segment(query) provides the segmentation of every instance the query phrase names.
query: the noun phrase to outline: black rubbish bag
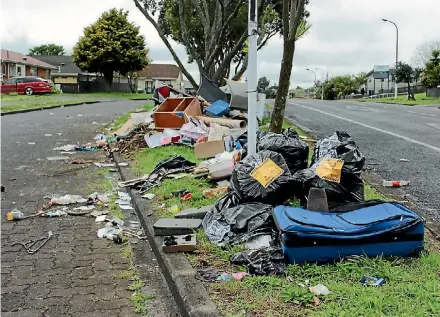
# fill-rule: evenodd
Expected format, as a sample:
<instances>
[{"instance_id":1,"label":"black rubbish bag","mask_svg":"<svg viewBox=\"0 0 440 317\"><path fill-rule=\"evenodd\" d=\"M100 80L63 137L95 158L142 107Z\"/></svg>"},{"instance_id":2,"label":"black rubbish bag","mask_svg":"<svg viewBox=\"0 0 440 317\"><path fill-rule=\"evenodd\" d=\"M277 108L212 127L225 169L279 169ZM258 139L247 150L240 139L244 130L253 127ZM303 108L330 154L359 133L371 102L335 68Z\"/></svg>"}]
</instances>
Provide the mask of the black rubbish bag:
<instances>
[{"instance_id":1,"label":"black rubbish bag","mask_svg":"<svg viewBox=\"0 0 440 317\"><path fill-rule=\"evenodd\" d=\"M230 259L232 263L238 265L247 267L250 274L259 275L266 275L283 274L286 270L286 266L283 253L280 247L267 247L254 250L246 250L242 252L234 254Z\"/></svg>"},{"instance_id":2,"label":"black rubbish bag","mask_svg":"<svg viewBox=\"0 0 440 317\"><path fill-rule=\"evenodd\" d=\"M246 242L251 238L263 235L273 235L273 230L274 226L272 218L272 206L259 203L251 203L247 204L242 204L238 206L224 209L218 213L214 212L214 209L207 213L202 222L205 233L210 241L219 246L224 246L230 244L240 244Z\"/></svg>"},{"instance_id":3,"label":"black rubbish bag","mask_svg":"<svg viewBox=\"0 0 440 317\"><path fill-rule=\"evenodd\" d=\"M307 168L308 164L308 160L309 148L308 144L304 141L300 140L297 133L292 130L288 131L284 134L278 134L270 132L260 138L257 147L258 151L265 150L269 150L278 153L282 155L291 173L292 174L299 170Z\"/></svg>"},{"instance_id":4,"label":"black rubbish bag","mask_svg":"<svg viewBox=\"0 0 440 317\"><path fill-rule=\"evenodd\" d=\"M160 161L146 179L136 183L133 187L138 189L140 194L144 193L154 187L159 185L167 175L178 173L184 173L192 171L197 164L191 162L187 160L181 156L173 156L171 157Z\"/></svg>"},{"instance_id":5,"label":"black rubbish bag","mask_svg":"<svg viewBox=\"0 0 440 317\"><path fill-rule=\"evenodd\" d=\"M223 209L230 208L237 206L242 203L240 200L239 196L234 192L230 190L229 191L217 200L212 209L213 213L221 213Z\"/></svg>"},{"instance_id":6,"label":"black rubbish bag","mask_svg":"<svg viewBox=\"0 0 440 317\"><path fill-rule=\"evenodd\" d=\"M312 165L307 169L301 170L292 175L292 185L295 190L295 196L300 199L302 204L305 205L310 188L321 188L325 189L330 209L331 208L338 205L347 203L364 201L364 185L361 176L361 171L365 162L365 157L360 151L358 147L348 133L341 131L336 131L333 135L318 141L316 145L312 161ZM317 173L317 169L321 164L330 159L339 159L343 161L343 165L341 169L339 182L327 180L321 177Z\"/></svg>"},{"instance_id":7,"label":"black rubbish bag","mask_svg":"<svg viewBox=\"0 0 440 317\"><path fill-rule=\"evenodd\" d=\"M272 151L263 150L255 154L248 156L236 164L232 172L231 181L231 187L238 195L243 202L260 202L273 205L282 204L292 196L290 188L291 175L287 165L282 155Z\"/></svg>"},{"instance_id":8,"label":"black rubbish bag","mask_svg":"<svg viewBox=\"0 0 440 317\"><path fill-rule=\"evenodd\" d=\"M343 168L346 171L359 172L363 169L365 162L365 158L352 138L346 131L337 131L330 136L319 140L318 139L315 146L311 165L312 165L327 158L337 158L345 160Z\"/></svg>"}]
</instances>

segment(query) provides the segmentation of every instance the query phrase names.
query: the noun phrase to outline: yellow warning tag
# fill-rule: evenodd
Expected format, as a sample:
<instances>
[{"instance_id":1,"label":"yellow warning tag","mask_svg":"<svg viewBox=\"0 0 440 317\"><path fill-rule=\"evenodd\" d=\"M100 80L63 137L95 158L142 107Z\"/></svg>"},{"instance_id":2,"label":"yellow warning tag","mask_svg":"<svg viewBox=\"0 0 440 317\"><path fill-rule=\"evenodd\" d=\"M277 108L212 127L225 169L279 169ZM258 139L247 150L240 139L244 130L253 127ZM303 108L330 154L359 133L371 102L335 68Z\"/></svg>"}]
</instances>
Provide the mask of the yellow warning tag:
<instances>
[{"instance_id":1,"label":"yellow warning tag","mask_svg":"<svg viewBox=\"0 0 440 317\"><path fill-rule=\"evenodd\" d=\"M339 159L330 158L321 162L318 166L316 170L317 175L322 179L333 182L338 183L340 183L341 174L341 170L343 166L344 162L343 160Z\"/></svg>"},{"instance_id":2,"label":"yellow warning tag","mask_svg":"<svg viewBox=\"0 0 440 317\"><path fill-rule=\"evenodd\" d=\"M277 178L281 175L283 174L284 170L281 168L274 162L270 159L267 159L250 173L250 176L257 180L264 188L266 188Z\"/></svg>"}]
</instances>

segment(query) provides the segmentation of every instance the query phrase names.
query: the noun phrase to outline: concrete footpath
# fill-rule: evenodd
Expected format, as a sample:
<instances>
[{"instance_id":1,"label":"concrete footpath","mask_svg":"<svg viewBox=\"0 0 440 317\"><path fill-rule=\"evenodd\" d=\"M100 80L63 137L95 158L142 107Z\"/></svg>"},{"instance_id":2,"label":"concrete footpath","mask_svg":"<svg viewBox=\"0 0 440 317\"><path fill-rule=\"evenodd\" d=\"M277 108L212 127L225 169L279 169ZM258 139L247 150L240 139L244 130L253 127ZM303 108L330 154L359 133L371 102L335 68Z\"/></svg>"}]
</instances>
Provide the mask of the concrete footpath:
<instances>
[{"instance_id":1,"label":"concrete footpath","mask_svg":"<svg viewBox=\"0 0 440 317\"><path fill-rule=\"evenodd\" d=\"M146 303L147 316L180 316L179 310L172 297L148 242L141 240L131 246L133 250L133 262L124 253L125 245L114 244L111 240L97 238L97 230L103 225L94 223L94 218L68 215L54 218L42 217L27 219L15 222L6 220L6 213L16 208L30 215L49 200L43 198L51 194L77 194L86 196L101 189L106 175L94 165L85 166L68 164L64 161L48 161L47 157L63 155L51 149L59 145L91 142L104 123L108 123L116 116L133 109L146 102L120 102L104 103L8 116L6 120L2 119L2 183L7 189L2 195L1 234L1 317L61 317L74 316L89 317L93 316L122 317L138 316L131 298L133 291L129 288L133 281L125 276L134 269L138 272L144 285L141 291L149 297ZM17 242L25 242L46 235L51 230L54 236L35 254L28 254L21 245L11 246ZM128 219L137 219L135 213L127 212ZM105 152L94 152L93 157L105 156ZM90 154L81 154L80 157L89 158ZM92 124L93 120L100 125Z\"/></svg>"}]
</instances>

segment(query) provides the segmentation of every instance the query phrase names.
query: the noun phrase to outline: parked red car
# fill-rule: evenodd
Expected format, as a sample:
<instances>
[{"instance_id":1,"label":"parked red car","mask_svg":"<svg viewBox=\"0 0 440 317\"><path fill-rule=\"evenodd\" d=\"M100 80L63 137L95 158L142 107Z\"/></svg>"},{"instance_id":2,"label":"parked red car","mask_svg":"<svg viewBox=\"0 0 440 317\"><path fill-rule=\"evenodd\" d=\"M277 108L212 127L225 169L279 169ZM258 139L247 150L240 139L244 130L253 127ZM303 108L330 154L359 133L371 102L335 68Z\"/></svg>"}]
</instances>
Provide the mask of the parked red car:
<instances>
[{"instance_id":1,"label":"parked red car","mask_svg":"<svg viewBox=\"0 0 440 317\"><path fill-rule=\"evenodd\" d=\"M51 93L52 89L49 81L39 77L26 76L28 77L14 77L2 82L1 89L1 93L5 94L17 92L19 94L24 94L29 95L41 93Z\"/></svg>"}]
</instances>

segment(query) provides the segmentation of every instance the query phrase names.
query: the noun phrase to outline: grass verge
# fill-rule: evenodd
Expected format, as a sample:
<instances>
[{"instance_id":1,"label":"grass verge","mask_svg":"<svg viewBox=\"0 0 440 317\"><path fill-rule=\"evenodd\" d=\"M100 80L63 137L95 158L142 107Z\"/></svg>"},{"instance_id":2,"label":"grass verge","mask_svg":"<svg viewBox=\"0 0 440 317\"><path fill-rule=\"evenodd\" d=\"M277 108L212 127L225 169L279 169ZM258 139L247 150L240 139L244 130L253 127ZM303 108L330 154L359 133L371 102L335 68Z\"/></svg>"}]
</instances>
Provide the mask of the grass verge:
<instances>
[{"instance_id":1,"label":"grass verge","mask_svg":"<svg viewBox=\"0 0 440 317\"><path fill-rule=\"evenodd\" d=\"M123 124L127 122L130 117L132 112L135 112L135 110L132 111L127 113L115 119L113 123L113 127L115 130L122 126ZM138 109L142 109L146 111L148 111L154 108L154 104L145 104L135 108Z\"/></svg>"},{"instance_id":2,"label":"grass verge","mask_svg":"<svg viewBox=\"0 0 440 317\"><path fill-rule=\"evenodd\" d=\"M90 97L105 98L117 98L124 99L137 100L150 99L152 96L152 94L136 93L130 93L110 92L100 92L98 93L85 93L80 95L82 95ZM68 94L74 96L78 96L78 94Z\"/></svg>"},{"instance_id":3,"label":"grass verge","mask_svg":"<svg viewBox=\"0 0 440 317\"><path fill-rule=\"evenodd\" d=\"M121 251L124 257L128 258L129 264L129 268L125 271L123 271L112 277L120 279L127 279L131 281L131 285L127 289L133 292L130 299L134 305L134 312L146 316L148 313L148 307L147 302L155 297L151 295L145 294L142 289L145 285L141 278L137 272L135 267L134 262L133 250L131 246L127 244Z\"/></svg>"},{"instance_id":4,"label":"grass verge","mask_svg":"<svg viewBox=\"0 0 440 317\"><path fill-rule=\"evenodd\" d=\"M428 239L426 251L418 258L398 259L370 258L362 258L321 265L313 264L299 265L289 265L286 274L281 276L250 276L241 281L219 282L206 284L210 296L217 305L223 316L235 317L256 316L278 317L297 316L344 316L350 317L355 316L437 316L440 311L440 289L439 274L440 261L439 246ZM207 199L203 197L203 189L213 186L207 181L202 179L195 179L189 176L176 180L166 180L158 187L150 190L157 195L154 201L154 207L165 202L165 207L156 211L158 217L170 217L175 213L168 208L177 203L180 210L191 207L196 207L214 203L216 198ZM197 234L198 252L187 255L190 262L196 268L208 265L216 269L231 272L238 272L246 269L231 264L229 259L231 255L242 250L243 246L218 247L210 243L203 231L199 230ZM133 156L135 172L139 175L151 172L158 162L173 155L178 154L195 163L199 162L195 157L192 149L178 146L168 146L138 151ZM359 280L365 275L384 277L387 282L383 287L363 287ZM332 293L326 296L315 297L303 285L308 283L312 285L325 284ZM188 188L193 194L193 200L183 202L176 198L170 198L171 192ZM368 184L365 184L365 199L387 199ZM286 121L284 128L296 128ZM300 134L309 137L302 129ZM314 143L310 143L312 153Z\"/></svg>"},{"instance_id":5,"label":"grass verge","mask_svg":"<svg viewBox=\"0 0 440 317\"><path fill-rule=\"evenodd\" d=\"M357 101L364 102L368 101L372 102L385 103L398 104L409 105L413 106L414 105L440 105L440 98L428 97L427 98L425 93L418 93L414 95L416 101L410 100L408 100L407 95L399 95L396 100L394 97L390 97L373 99L351 99Z\"/></svg>"},{"instance_id":6,"label":"grass verge","mask_svg":"<svg viewBox=\"0 0 440 317\"><path fill-rule=\"evenodd\" d=\"M7 113L12 111L32 109L37 109L60 105L58 106L64 106L82 103L89 102L96 102L96 100L90 99L77 99L57 100L51 99L47 100L41 100L40 102L32 103L19 104L7 105L2 105L1 109L1 113Z\"/></svg>"}]
</instances>

